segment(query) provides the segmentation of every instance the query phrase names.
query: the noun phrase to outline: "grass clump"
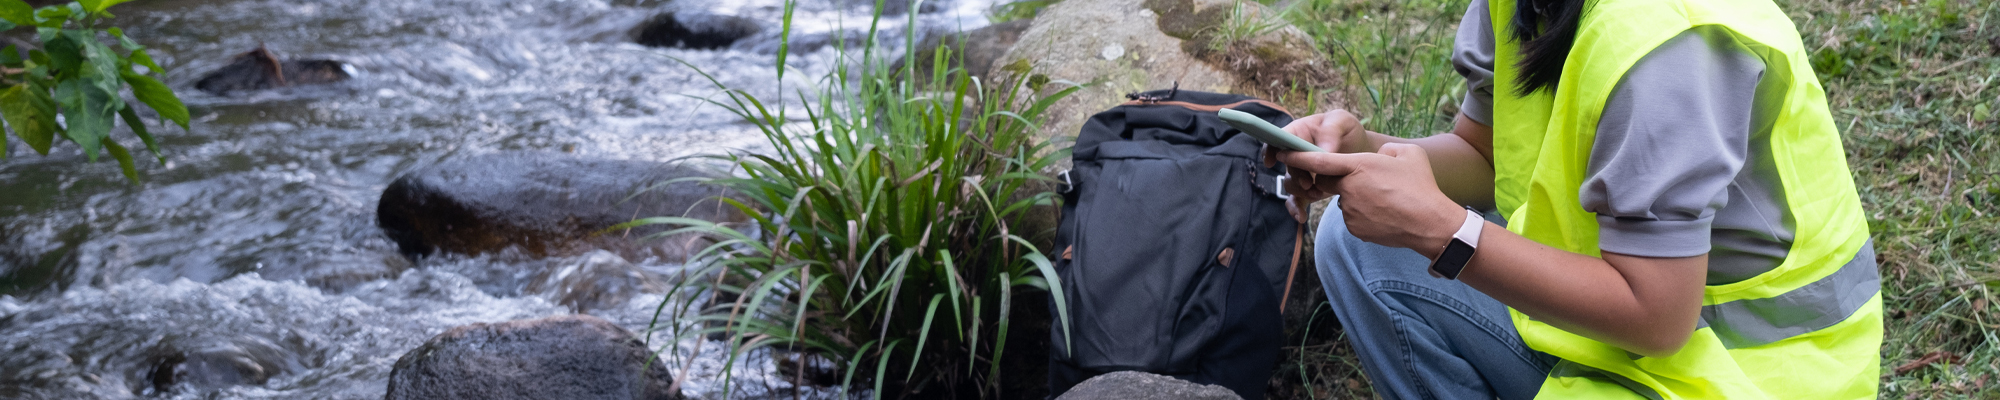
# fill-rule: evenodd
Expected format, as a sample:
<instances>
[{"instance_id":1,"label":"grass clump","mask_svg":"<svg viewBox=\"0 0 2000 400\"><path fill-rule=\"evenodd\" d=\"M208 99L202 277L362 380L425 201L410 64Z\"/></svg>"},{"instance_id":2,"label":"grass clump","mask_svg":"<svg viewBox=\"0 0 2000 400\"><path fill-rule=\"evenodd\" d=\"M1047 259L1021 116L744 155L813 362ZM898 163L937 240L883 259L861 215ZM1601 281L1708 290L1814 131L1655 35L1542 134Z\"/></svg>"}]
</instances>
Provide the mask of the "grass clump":
<instances>
[{"instance_id":1,"label":"grass clump","mask_svg":"<svg viewBox=\"0 0 2000 400\"><path fill-rule=\"evenodd\" d=\"M1465 0L1295 0L1298 11L1284 14L1325 50L1329 58L1342 65L1347 74L1349 107L1373 131L1405 137L1421 137L1449 129L1458 111L1459 102L1466 88L1463 80L1450 65L1449 59L1458 23L1469 2Z\"/></svg>"},{"instance_id":2,"label":"grass clump","mask_svg":"<svg viewBox=\"0 0 2000 400\"><path fill-rule=\"evenodd\" d=\"M1016 221L1037 206L1053 204L1054 195L1032 190L1031 182L1051 180L1040 172L1069 153L1049 150L1033 136L1042 111L1075 88L1036 98L1016 80L992 86L949 66L950 48L938 48L932 60L905 59L899 72L887 66L872 23L858 58L843 48L839 58L859 62L858 67L839 66L796 99L805 116L790 115L789 106L717 84L722 94L712 101L756 127L773 150L768 154L735 154L717 157L741 170L740 176L710 180L736 192L726 203L753 217L754 227L740 230L703 221L667 216L628 223L679 225L665 235L697 231L719 239L696 257L709 260L672 292L691 300L672 307L672 320L697 323L677 330L676 338L723 337L731 361L759 348L796 351L835 365L842 389L872 387L877 397L994 397L1001 394L1004 357L1023 352L1008 344L1048 337L1009 337L1024 313L1044 314L1043 292L1059 286L1048 260L1025 237L1032 233ZM915 73L916 62L932 63L929 79L896 79ZM1005 365L1037 365L1044 361L1034 359ZM778 58L781 82L785 50Z\"/></svg>"},{"instance_id":3,"label":"grass clump","mask_svg":"<svg viewBox=\"0 0 2000 400\"><path fill-rule=\"evenodd\" d=\"M1300 3L1293 3L1273 12L1264 7L1251 6L1252 2L1238 2L1232 6L1228 15L1208 32L1207 44L1210 50L1221 51L1237 43L1249 41L1287 26L1286 17Z\"/></svg>"}]
</instances>

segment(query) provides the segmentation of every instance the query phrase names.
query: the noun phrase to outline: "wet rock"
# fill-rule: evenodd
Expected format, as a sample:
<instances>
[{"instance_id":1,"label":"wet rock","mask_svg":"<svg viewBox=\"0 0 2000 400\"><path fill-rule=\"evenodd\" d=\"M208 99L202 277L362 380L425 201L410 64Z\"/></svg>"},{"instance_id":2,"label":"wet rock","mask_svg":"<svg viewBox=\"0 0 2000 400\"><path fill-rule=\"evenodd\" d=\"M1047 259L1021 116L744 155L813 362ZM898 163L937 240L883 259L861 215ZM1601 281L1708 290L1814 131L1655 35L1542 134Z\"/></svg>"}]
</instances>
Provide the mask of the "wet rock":
<instances>
[{"instance_id":1,"label":"wet rock","mask_svg":"<svg viewBox=\"0 0 2000 400\"><path fill-rule=\"evenodd\" d=\"M741 39L756 34L762 30L762 26L755 21L745 17L701 13L667 12L655 16L633 30L633 41L646 46L710 50L729 47Z\"/></svg>"},{"instance_id":2,"label":"wet rock","mask_svg":"<svg viewBox=\"0 0 2000 400\"><path fill-rule=\"evenodd\" d=\"M1014 46L1033 21L1024 19L1000 23L964 32L928 36L916 47L919 51L912 57L915 62L915 77L933 77L932 62L940 45L951 50L950 67L963 67L970 76L978 77L988 82L999 82L1001 77L990 74L991 66ZM895 69L902 70L903 60L899 58L894 65Z\"/></svg>"},{"instance_id":3,"label":"wet rock","mask_svg":"<svg viewBox=\"0 0 2000 400\"><path fill-rule=\"evenodd\" d=\"M322 84L344 81L350 78L343 64L337 61L320 59L282 60L261 45L257 48L237 55L229 63L203 76L194 86L199 90L217 95L227 95L233 92L259 90L281 87Z\"/></svg>"},{"instance_id":4,"label":"wet rock","mask_svg":"<svg viewBox=\"0 0 2000 400\"><path fill-rule=\"evenodd\" d=\"M272 376L305 368L297 357L278 344L252 336L242 336L229 339L206 337L168 339L160 348L153 351L144 381L154 393L170 393L179 390L206 392L242 385L264 385Z\"/></svg>"},{"instance_id":5,"label":"wet rock","mask_svg":"<svg viewBox=\"0 0 2000 400\"><path fill-rule=\"evenodd\" d=\"M1074 136L1088 116L1126 101L1123 94L1178 86L1183 89L1247 94L1299 107L1315 96L1322 107L1338 107L1344 102L1339 95L1339 76L1307 36L1297 28L1283 25L1260 36L1237 40L1214 37L1239 5L1249 17L1273 19L1272 23L1283 24L1272 11L1254 2L1223 0L1076 0L1050 4L1021 36L1017 45L991 67L994 72L1033 71L1030 81L1099 82L1055 104L1044 118L1043 138ZM1052 92L1061 88L1052 85L1034 89Z\"/></svg>"},{"instance_id":6,"label":"wet rock","mask_svg":"<svg viewBox=\"0 0 2000 400\"><path fill-rule=\"evenodd\" d=\"M684 399L673 387L673 378L660 362L647 363L651 354L633 334L600 318L584 315L567 315L490 324L478 323L456 327L436 336L397 360L390 375L386 399Z\"/></svg>"},{"instance_id":7,"label":"wet rock","mask_svg":"<svg viewBox=\"0 0 2000 400\"><path fill-rule=\"evenodd\" d=\"M1121 371L1094 377L1081 383L1057 398L1059 400L1114 400L1137 399L1160 400L1239 400L1243 399L1229 389L1216 385L1203 385L1154 374L1131 371Z\"/></svg>"},{"instance_id":8,"label":"wet rock","mask_svg":"<svg viewBox=\"0 0 2000 400\"><path fill-rule=\"evenodd\" d=\"M665 183L669 180L706 176L704 172L673 164L640 161L590 160L545 153L500 153L441 163L402 175L385 189L377 208L378 224L409 258L444 252L473 255L497 253L512 246L531 257L574 256L602 248L634 262L652 257L679 262L708 244L700 235L684 234L658 239L647 236L670 229L663 224L605 233L606 228L638 218L658 216L681 216L726 223L746 220L738 211L715 200L725 192L722 188L691 182Z\"/></svg>"}]
</instances>

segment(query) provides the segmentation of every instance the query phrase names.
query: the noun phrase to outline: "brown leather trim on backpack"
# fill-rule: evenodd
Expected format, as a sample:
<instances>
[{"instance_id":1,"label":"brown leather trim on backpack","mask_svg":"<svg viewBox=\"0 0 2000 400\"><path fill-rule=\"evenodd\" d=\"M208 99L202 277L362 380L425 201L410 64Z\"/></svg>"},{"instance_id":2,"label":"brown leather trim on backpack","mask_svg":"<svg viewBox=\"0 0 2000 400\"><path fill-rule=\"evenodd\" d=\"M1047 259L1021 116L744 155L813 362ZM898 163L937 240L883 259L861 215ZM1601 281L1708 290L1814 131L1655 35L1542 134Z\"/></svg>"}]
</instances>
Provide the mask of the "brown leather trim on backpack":
<instances>
[{"instance_id":1,"label":"brown leather trim on backpack","mask_svg":"<svg viewBox=\"0 0 2000 400\"><path fill-rule=\"evenodd\" d=\"M1288 302L1289 296L1299 263L1302 250L1303 235L1306 225L1305 223L1299 223L1295 232L1295 242L1290 265L1280 303L1280 315L1282 315Z\"/></svg>"},{"instance_id":2,"label":"brown leather trim on backpack","mask_svg":"<svg viewBox=\"0 0 2000 400\"><path fill-rule=\"evenodd\" d=\"M1150 102L1138 100L1132 100L1121 104L1121 106L1160 105L1166 105L1177 106L1197 111L1212 112L1217 112L1223 109L1232 108L1248 104L1257 104L1277 110L1290 116L1294 116L1289 110L1275 103L1258 99L1251 99L1223 105L1209 105L1178 101L1158 101Z\"/></svg>"}]
</instances>

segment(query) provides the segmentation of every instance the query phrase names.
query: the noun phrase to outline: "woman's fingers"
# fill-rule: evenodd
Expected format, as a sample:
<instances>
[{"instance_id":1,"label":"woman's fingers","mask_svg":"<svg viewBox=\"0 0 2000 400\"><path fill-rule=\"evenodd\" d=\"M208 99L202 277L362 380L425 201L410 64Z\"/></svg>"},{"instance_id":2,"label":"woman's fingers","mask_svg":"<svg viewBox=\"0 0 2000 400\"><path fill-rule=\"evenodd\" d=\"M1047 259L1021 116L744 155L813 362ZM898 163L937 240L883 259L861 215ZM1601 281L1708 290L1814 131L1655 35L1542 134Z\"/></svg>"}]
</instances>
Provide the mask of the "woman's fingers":
<instances>
[{"instance_id":1,"label":"woman's fingers","mask_svg":"<svg viewBox=\"0 0 2000 400\"><path fill-rule=\"evenodd\" d=\"M1280 160L1284 161L1288 166L1297 168L1313 174L1338 177L1348 175L1360 170L1364 164L1369 163L1371 158L1384 157L1384 154L1368 153L1316 153L1284 152L1279 154Z\"/></svg>"},{"instance_id":2,"label":"woman's fingers","mask_svg":"<svg viewBox=\"0 0 2000 400\"><path fill-rule=\"evenodd\" d=\"M1306 140L1329 152L1339 152L1347 142L1355 139L1350 137L1354 131L1359 131L1359 120L1349 113L1343 110L1336 110L1326 113L1312 115L1295 120L1282 129L1287 132Z\"/></svg>"}]
</instances>

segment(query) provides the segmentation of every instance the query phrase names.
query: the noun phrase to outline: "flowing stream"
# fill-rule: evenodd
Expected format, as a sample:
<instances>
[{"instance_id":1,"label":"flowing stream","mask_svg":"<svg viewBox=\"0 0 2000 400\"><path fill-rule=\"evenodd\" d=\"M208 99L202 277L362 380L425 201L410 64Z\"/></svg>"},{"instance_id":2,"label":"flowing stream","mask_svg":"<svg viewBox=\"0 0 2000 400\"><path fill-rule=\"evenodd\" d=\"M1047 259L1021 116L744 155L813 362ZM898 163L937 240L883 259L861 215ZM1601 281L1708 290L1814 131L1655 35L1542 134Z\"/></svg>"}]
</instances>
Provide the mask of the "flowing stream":
<instances>
[{"instance_id":1,"label":"flowing stream","mask_svg":"<svg viewBox=\"0 0 2000 400\"><path fill-rule=\"evenodd\" d=\"M573 313L523 285L524 270L628 262L666 274L682 266L595 253L577 257L524 261L506 257L436 257L413 263L404 259L375 224L375 205L383 189L401 173L454 159L506 151L568 152L586 158L666 161L696 155L757 148L762 140L735 116L697 99L719 91L680 59L707 71L722 83L769 99L810 86L839 60L830 47L794 46L783 83L773 68L782 3L778 0L143 0L114 7L115 24L150 47L195 118L191 131L153 126L168 160L164 164L140 155L143 184L127 183L112 162L87 163L74 144L40 157L15 140L0 164L0 398L381 398L394 360L432 336L456 325ZM193 89L199 76L262 44L283 58L323 58L345 62L353 79L338 84L213 96ZM630 30L655 14L670 11L751 17L766 26L764 32L723 50L656 49L631 44ZM794 15L794 42L823 42L835 32L857 35L868 27L873 1L805 0ZM948 0L917 16L920 31L971 29L983 25L991 0ZM768 354L742 360L729 397L792 397L790 386L770 372ZM691 397L722 398L721 357L714 342L686 368L670 367ZM258 373L161 384L154 369L173 357ZM654 293L588 312L642 332L663 298ZM674 342L662 332L648 342L669 355L688 355L695 341ZM905 15L883 20L884 42L902 43ZM137 146L122 126L112 136Z\"/></svg>"}]
</instances>

